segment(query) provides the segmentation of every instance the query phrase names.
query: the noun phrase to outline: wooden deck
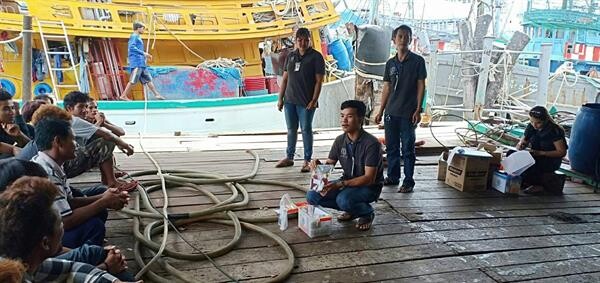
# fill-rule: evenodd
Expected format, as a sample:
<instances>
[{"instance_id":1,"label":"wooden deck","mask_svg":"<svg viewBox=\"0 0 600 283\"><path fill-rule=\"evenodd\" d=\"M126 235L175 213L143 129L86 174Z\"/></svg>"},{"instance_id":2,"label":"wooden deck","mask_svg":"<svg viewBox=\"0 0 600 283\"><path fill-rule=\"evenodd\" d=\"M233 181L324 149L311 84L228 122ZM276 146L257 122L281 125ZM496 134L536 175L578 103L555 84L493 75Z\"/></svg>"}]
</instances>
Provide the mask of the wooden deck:
<instances>
[{"instance_id":1,"label":"wooden deck","mask_svg":"<svg viewBox=\"0 0 600 283\"><path fill-rule=\"evenodd\" d=\"M568 182L563 196L530 196L508 197L491 190L479 193L465 193L457 191L436 180L436 156L418 156L415 178L417 183L413 194L397 194L394 188L385 188L376 206L375 224L370 232L359 232L350 224L335 223L332 236L311 239L298 229L293 218L287 231L280 232L276 223L259 225L279 235L289 243L295 253L296 265L288 282L563 282L600 282L600 197L589 186ZM244 235L238 246L231 252L214 260L238 280L261 280L277 274L286 264L285 254L274 242L256 233L244 231ZM163 168L205 171L237 176L249 172L252 167L252 157L240 150L194 152L156 152L152 154ZM244 185L250 193L251 203L238 214L269 214L277 205L282 194L289 193L294 199L302 200L303 192L272 186ZM281 148L256 150L261 158L260 169L256 179L281 180L307 185L310 176L299 172L299 162L292 168L274 169L275 162L284 154ZM207 251L223 245L231 239L234 230L229 227L215 224L200 223L187 226L182 234L196 246ZM120 213L111 213L108 228L108 241L123 248L128 258L133 258L132 220ZM201 282L226 282L227 278L206 261L196 262L169 260L171 264ZM170 198L170 211L181 212L209 207L211 203L207 197L185 190L172 190ZM117 155L119 166L131 172L152 169L152 163L142 154L137 153L131 157ZM169 247L188 252L193 250L173 233L168 237ZM74 180L75 186L83 186L99 180L98 173L87 173ZM207 186L223 200L230 195L223 186ZM329 146L318 146L315 150L315 158L325 158ZM571 219L556 216L557 211L572 214L581 219ZM160 206L162 199L160 193L152 193L154 203ZM130 268L136 272L140 268L131 260Z\"/></svg>"}]
</instances>

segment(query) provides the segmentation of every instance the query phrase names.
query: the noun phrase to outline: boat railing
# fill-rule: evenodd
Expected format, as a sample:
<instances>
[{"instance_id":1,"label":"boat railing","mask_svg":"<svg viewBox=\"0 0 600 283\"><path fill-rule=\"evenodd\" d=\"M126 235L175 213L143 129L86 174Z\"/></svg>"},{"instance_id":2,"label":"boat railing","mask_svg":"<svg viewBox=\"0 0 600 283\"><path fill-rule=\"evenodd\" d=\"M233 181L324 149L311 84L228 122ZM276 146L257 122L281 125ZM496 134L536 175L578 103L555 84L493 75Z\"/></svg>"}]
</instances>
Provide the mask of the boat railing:
<instances>
[{"instance_id":1,"label":"boat railing","mask_svg":"<svg viewBox=\"0 0 600 283\"><path fill-rule=\"evenodd\" d=\"M290 15L282 15L286 10L286 4L273 5L258 5L259 1L239 1L236 7L227 8L219 5L195 6L144 6L125 4L114 4L77 1L51 1L31 0L27 2L31 15L45 21L62 21L69 30L69 35L76 36L128 38L132 30L132 22L137 21L145 22L156 39L171 39L174 32L182 40L207 40L260 38L290 34L292 26L301 25L311 29L335 22L338 18L335 8L329 0L311 0L298 2L297 12ZM0 18L4 19L5 15L21 16L17 14L1 11ZM0 30L9 23L0 20ZM236 3L231 1L227 3Z\"/></svg>"}]
</instances>

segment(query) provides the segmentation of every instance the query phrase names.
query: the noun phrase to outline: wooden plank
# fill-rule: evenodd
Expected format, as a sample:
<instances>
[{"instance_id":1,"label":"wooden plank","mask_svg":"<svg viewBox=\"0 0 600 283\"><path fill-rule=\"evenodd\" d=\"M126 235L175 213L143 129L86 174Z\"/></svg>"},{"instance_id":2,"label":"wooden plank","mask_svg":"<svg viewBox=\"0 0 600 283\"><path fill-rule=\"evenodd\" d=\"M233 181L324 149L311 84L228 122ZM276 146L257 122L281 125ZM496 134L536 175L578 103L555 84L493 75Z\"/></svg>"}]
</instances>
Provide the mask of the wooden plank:
<instances>
[{"instance_id":1,"label":"wooden plank","mask_svg":"<svg viewBox=\"0 0 600 283\"><path fill-rule=\"evenodd\" d=\"M390 280L381 281L381 283L390 283L394 282L403 283L419 282L426 283L445 283L449 282L464 283L495 283L496 281L491 278L486 274L479 270L463 270L465 271L451 272L441 273L418 276L412 277L402 278L398 278Z\"/></svg>"},{"instance_id":2,"label":"wooden plank","mask_svg":"<svg viewBox=\"0 0 600 283\"><path fill-rule=\"evenodd\" d=\"M572 275L555 277L547 278L542 278L533 280L519 281L525 283L571 283L594 282L600 282L600 272L593 272L591 273L587 273Z\"/></svg>"},{"instance_id":3,"label":"wooden plank","mask_svg":"<svg viewBox=\"0 0 600 283\"><path fill-rule=\"evenodd\" d=\"M517 280L532 280L545 278L560 277L567 275L574 275L588 273L600 272L600 257L588 257L584 258L570 259L557 261L525 264L489 268L485 268L484 272L499 282L513 282Z\"/></svg>"}]
</instances>

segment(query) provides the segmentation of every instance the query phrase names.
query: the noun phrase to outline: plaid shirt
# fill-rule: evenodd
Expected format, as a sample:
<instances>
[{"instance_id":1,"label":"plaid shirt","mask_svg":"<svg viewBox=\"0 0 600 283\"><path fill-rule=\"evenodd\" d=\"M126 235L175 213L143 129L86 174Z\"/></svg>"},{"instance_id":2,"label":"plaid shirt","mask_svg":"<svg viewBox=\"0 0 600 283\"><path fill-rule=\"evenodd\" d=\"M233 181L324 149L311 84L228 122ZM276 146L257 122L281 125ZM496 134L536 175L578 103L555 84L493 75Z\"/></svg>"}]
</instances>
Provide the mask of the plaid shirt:
<instances>
[{"instance_id":1,"label":"plaid shirt","mask_svg":"<svg viewBox=\"0 0 600 283\"><path fill-rule=\"evenodd\" d=\"M105 271L97 268L89 264L71 261L53 258L49 258L44 260L33 275L27 274L24 282L30 283L35 282L66 282L89 283L113 283L118 279Z\"/></svg>"}]
</instances>

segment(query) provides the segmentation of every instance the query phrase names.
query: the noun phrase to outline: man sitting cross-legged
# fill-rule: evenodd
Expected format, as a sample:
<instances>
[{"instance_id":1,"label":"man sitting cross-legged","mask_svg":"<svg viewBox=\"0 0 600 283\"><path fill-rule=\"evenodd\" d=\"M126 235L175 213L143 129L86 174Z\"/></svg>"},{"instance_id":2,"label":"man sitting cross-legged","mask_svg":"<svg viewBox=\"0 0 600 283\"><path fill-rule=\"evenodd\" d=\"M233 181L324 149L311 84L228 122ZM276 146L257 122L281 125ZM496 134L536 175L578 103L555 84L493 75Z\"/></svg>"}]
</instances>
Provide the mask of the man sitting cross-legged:
<instances>
[{"instance_id":1,"label":"man sitting cross-legged","mask_svg":"<svg viewBox=\"0 0 600 283\"><path fill-rule=\"evenodd\" d=\"M105 234L105 222L107 218L107 209L121 209L128 202L128 193L114 188L109 189L100 195L88 197L74 197L65 172L62 166L66 161L75 157L75 146L74 137L69 123L63 120L43 119L36 124L35 129L36 133L35 142L40 151L32 160L42 166L46 171L50 179L59 189L59 195L53 203L63 219L65 234L63 238L63 245L70 248L78 247L84 244L102 245Z\"/></svg>"},{"instance_id":2,"label":"man sitting cross-legged","mask_svg":"<svg viewBox=\"0 0 600 283\"><path fill-rule=\"evenodd\" d=\"M64 167L68 177L75 177L96 166L100 168L103 184L123 190L130 191L136 188L137 182L133 181L129 182L120 181L116 179L114 167L113 152L115 146L128 155L132 155L134 151L133 146L127 143L109 130L105 128L94 125L85 120L88 109L88 103L90 99L88 95L78 91L72 91L64 97L63 101L65 109L73 116L72 123L73 130L78 146L76 158L65 163Z\"/></svg>"},{"instance_id":3,"label":"man sitting cross-legged","mask_svg":"<svg viewBox=\"0 0 600 283\"><path fill-rule=\"evenodd\" d=\"M332 208L344 211L338 218L339 221L349 221L359 218L355 228L363 231L370 229L374 218L374 210L370 203L378 199L383 186L383 161L381 144L378 139L362 128L365 118L366 107L363 102L356 100L348 100L341 104L341 126L344 133L336 138L329 154L326 164L335 165L339 160L343 170L343 175L340 180L328 183L321 192L309 191L306 198L309 204ZM310 162L313 169L321 162L317 159Z\"/></svg>"},{"instance_id":4,"label":"man sitting cross-legged","mask_svg":"<svg viewBox=\"0 0 600 283\"><path fill-rule=\"evenodd\" d=\"M50 258L62 249L61 240L63 232L63 224L60 217L52 207L53 201L58 194L56 187L45 178L35 177L22 177L0 195L0 262L4 259L21 261L26 270L20 269L17 275L25 282L80 282L89 283L93 282L112 283L121 282L112 275L89 264L58 259Z\"/></svg>"}]
</instances>

